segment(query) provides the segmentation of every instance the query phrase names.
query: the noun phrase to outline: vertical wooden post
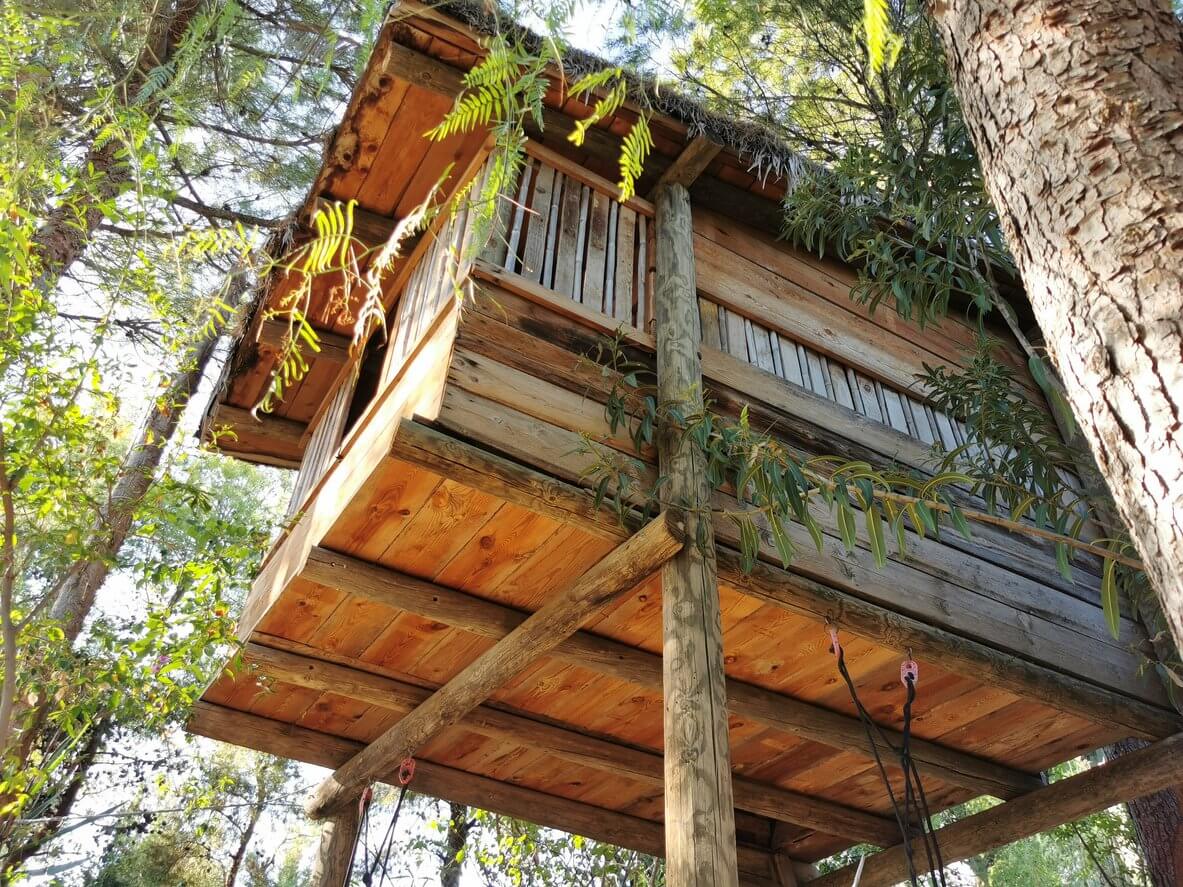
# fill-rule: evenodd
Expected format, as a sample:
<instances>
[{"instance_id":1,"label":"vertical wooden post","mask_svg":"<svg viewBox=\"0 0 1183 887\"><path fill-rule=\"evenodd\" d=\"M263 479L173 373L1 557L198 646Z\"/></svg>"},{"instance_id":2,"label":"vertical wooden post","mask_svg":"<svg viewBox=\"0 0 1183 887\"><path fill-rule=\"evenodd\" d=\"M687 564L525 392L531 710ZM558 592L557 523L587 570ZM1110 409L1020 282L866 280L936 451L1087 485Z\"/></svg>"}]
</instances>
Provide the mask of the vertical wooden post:
<instances>
[{"instance_id":1,"label":"vertical wooden post","mask_svg":"<svg viewBox=\"0 0 1183 887\"><path fill-rule=\"evenodd\" d=\"M322 820L319 845L310 880L310 887L347 887L348 879L360 825L359 805L355 801L345 805L331 816Z\"/></svg>"},{"instance_id":2,"label":"vertical wooden post","mask_svg":"<svg viewBox=\"0 0 1183 887\"><path fill-rule=\"evenodd\" d=\"M686 546L662 568L666 878L669 887L734 887L738 883L721 631L714 540L709 515L701 511L711 500L704 455L667 424L658 434L660 473L668 479L662 491L673 504L687 508ZM655 297L658 391L660 403L680 403L687 414L702 408L702 383L691 211L687 188L669 183L656 191L656 276Z\"/></svg>"}]
</instances>

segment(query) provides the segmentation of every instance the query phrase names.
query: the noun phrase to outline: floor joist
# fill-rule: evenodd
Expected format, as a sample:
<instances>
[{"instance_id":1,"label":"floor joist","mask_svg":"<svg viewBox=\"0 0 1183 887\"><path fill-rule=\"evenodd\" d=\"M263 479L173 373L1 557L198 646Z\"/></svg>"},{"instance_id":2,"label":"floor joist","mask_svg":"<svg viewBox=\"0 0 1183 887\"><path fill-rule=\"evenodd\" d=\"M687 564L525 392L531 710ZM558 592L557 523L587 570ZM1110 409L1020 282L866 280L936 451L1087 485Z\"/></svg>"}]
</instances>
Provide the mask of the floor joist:
<instances>
[{"instance_id":1,"label":"floor joist","mask_svg":"<svg viewBox=\"0 0 1183 887\"><path fill-rule=\"evenodd\" d=\"M663 780L663 762L660 752L643 750L593 737L572 728L547 723L516 713L482 704L456 724L463 729L533 748L567 761L631 779L660 790ZM331 693L397 712L408 712L429 699L433 690L355 668L316 659L314 648L306 656L253 643L243 649L244 658L263 675L288 684ZM898 825L892 820L832 802L735 776L733 782L736 807L769 818L861 842L887 846L899 839Z\"/></svg>"},{"instance_id":2,"label":"floor joist","mask_svg":"<svg viewBox=\"0 0 1183 887\"><path fill-rule=\"evenodd\" d=\"M301 574L307 580L493 639L503 638L526 618L526 613L370 563L315 547L311 552ZM868 755L866 735L858 719L738 681L727 680L728 707L734 715L844 751ZM920 770L927 775L982 793L1010 798L1039 786L1040 778L933 743L912 738L912 751ZM577 632L555 648L552 654L564 661L642 686L658 695L662 693L662 657L585 632ZM898 743L900 736L893 730L884 730L888 737Z\"/></svg>"},{"instance_id":3,"label":"floor joist","mask_svg":"<svg viewBox=\"0 0 1183 887\"><path fill-rule=\"evenodd\" d=\"M435 734L458 721L504 683L574 633L589 618L649 576L683 547L681 525L677 516L664 512L596 563L562 592L552 595L541 609L528 617L419 706L323 782L305 807L309 816L320 817L346 803L393 760L398 761L410 755Z\"/></svg>"},{"instance_id":4,"label":"floor joist","mask_svg":"<svg viewBox=\"0 0 1183 887\"><path fill-rule=\"evenodd\" d=\"M418 758L411 789L423 794L517 818L655 856L663 855L664 839L661 823L482 777ZM195 703L187 729L195 734L322 767L339 768L366 747L358 742L201 701ZM742 884L752 887L778 887L772 875L773 856L768 850L741 844L738 848ZM389 763L375 780L397 785L397 763ZM802 865L798 877L808 869Z\"/></svg>"},{"instance_id":5,"label":"floor joist","mask_svg":"<svg viewBox=\"0 0 1183 887\"><path fill-rule=\"evenodd\" d=\"M1176 713L1000 651L777 567L760 563L750 577L739 568L737 555L719 547L719 578L782 607L820 619L833 615L844 630L902 653L908 647L939 662L948 670L1099 724L1120 728L1136 736L1159 739L1183 729L1183 721ZM393 442L391 455L526 508L566 522L606 538L619 538L621 529L614 513L593 508L590 493L409 419L402 422ZM544 502L535 498L544 493Z\"/></svg>"},{"instance_id":6,"label":"floor joist","mask_svg":"<svg viewBox=\"0 0 1183 887\"><path fill-rule=\"evenodd\" d=\"M1106 809L1115 805L1183 782L1183 734L1177 734L1114 760L939 829L935 832L945 865L963 860ZM903 844L865 858L859 887L888 887L906 879L908 871ZM859 865L853 864L811 881L811 887L847 887ZM918 874L924 869L925 854L919 845L913 854Z\"/></svg>"}]
</instances>

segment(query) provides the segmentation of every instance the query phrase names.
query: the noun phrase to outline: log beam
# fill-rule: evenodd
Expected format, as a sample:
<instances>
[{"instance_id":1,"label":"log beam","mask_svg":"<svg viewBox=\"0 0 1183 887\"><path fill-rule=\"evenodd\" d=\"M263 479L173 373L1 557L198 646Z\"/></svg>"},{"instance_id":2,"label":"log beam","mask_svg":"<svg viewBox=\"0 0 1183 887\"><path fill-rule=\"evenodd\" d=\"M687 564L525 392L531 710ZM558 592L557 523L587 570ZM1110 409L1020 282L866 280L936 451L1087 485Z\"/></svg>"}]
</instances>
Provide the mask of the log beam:
<instances>
[{"instance_id":1,"label":"log beam","mask_svg":"<svg viewBox=\"0 0 1183 887\"><path fill-rule=\"evenodd\" d=\"M666 511L612 551L464 669L426 701L323 782L305 807L309 815L315 818L326 815L375 778L392 761L399 761L410 755L435 734L458 721L512 677L574 633L583 622L641 582L683 548L680 520Z\"/></svg>"},{"instance_id":2,"label":"log beam","mask_svg":"<svg viewBox=\"0 0 1183 887\"><path fill-rule=\"evenodd\" d=\"M301 575L309 581L498 641L526 619L525 613L377 565L319 548L312 549ZM727 706L732 715L760 723L766 727L844 751L868 756L866 735L858 719L730 678L726 685ZM925 775L984 794L1008 798L1030 791L1041 784L1039 777L912 736L911 749L919 769ZM551 651L560 660L638 685L656 694L662 691L662 657L587 632L578 632ZM898 746L902 738L894 729L882 728L889 741ZM890 761L893 755L884 747L880 752Z\"/></svg>"},{"instance_id":3,"label":"log beam","mask_svg":"<svg viewBox=\"0 0 1183 887\"><path fill-rule=\"evenodd\" d=\"M711 493L704 453L669 420L658 428L657 441L660 474L666 479L665 495L686 513L687 538L693 541L662 566L662 585L666 870L670 887L730 887L737 883L734 821L722 633L714 537L709 511ZM656 263L655 306L657 349L657 386L659 403L679 404L686 416L702 410L703 398L691 209L688 192L682 184L666 184L656 192Z\"/></svg>"},{"instance_id":4,"label":"log beam","mask_svg":"<svg viewBox=\"0 0 1183 887\"><path fill-rule=\"evenodd\" d=\"M935 832L945 864L966 859L1133 799L1183 782L1183 734L1177 734L1104 764L1047 786L1029 794L939 829ZM863 887L887 887L906 879L908 872L904 846L901 844L866 858L859 884ZM850 883L857 865L851 865L810 881L810 887L844 887ZM924 867L925 853L917 845L913 853L918 875Z\"/></svg>"},{"instance_id":5,"label":"log beam","mask_svg":"<svg viewBox=\"0 0 1183 887\"><path fill-rule=\"evenodd\" d=\"M517 818L655 856L664 855L662 825L652 821L479 776L418 758L412 789L423 794ZM201 701L194 705L187 729L194 734L323 767L340 767L366 748L361 743ZM738 856L744 887L776 887L771 868L771 854L765 849L740 845ZM378 779L396 785L397 763L388 762Z\"/></svg>"},{"instance_id":6,"label":"log beam","mask_svg":"<svg viewBox=\"0 0 1183 887\"><path fill-rule=\"evenodd\" d=\"M1132 735L1153 739L1171 735L1183 726L1177 714L1059 671L997 651L987 645L911 618L783 569L761 562L752 575L761 579L755 583L739 567L736 555L721 547L719 557L720 577L743 593L766 595L769 601L820 620L837 611L842 629L896 651L927 649L948 670L1096 723L1127 731ZM590 492L412 421L404 421L393 441L391 455L441 474L479 490L499 496L528 509L580 527L603 538L619 538L620 531L613 513L593 508ZM532 490L545 490L545 501L534 501Z\"/></svg>"},{"instance_id":7,"label":"log beam","mask_svg":"<svg viewBox=\"0 0 1183 887\"><path fill-rule=\"evenodd\" d=\"M353 236L369 247L379 246L387 241L397 226L397 219L369 211L355 204L352 210L353 221L352 230ZM317 211L330 208L336 203L345 203L319 196L313 203L308 220L310 225Z\"/></svg>"},{"instance_id":8,"label":"log beam","mask_svg":"<svg viewBox=\"0 0 1183 887\"><path fill-rule=\"evenodd\" d=\"M539 721L525 715L483 704L472 710L456 725L471 732L535 749L578 766L586 766L661 790L663 765L661 753L598 739L570 727ZM262 675L284 683L334 694L397 712L408 712L428 700L433 690L350 666L315 658L317 651L311 647L303 654L249 642L242 651L246 661ZM860 842L887 846L899 839L898 826L892 820L822 799L737 777L734 782L736 807L768 818Z\"/></svg>"},{"instance_id":9,"label":"log beam","mask_svg":"<svg viewBox=\"0 0 1183 887\"><path fill-rule=\"evenodd\" d=\"M679 185L687 189L697 180L723 148L704 136L698 136L690 141L669 167L663 173L653 189L654 196L662 188L671 185Z\"/></svg>"},{"instance_id":10,"label":"log beam","mask_svg":"<svg viewBox=\"0 0 1183 887\"><path fill-rule=\"evenodd\" d=\"M349 337L326 330L316 330L319 350L313 353L306 345L301 345L301 353L307 357L313 357L327 360L334 363L343 364L349 360L351 343ZM281 350L286 346L291 330L290 325L282 319L272 317L263 321L259 329L258 344L276 350Z\"/></svg>"},{"instance_id":11,"label":"log beam","mask_svg":"<svg viewBox=\"0 0 1183 887\"><path fill-rule=\"evenodd\" d=\"M238 458L286 467L299 467L303 452L303 437L307 427L304 423L271 414L253 415L249 410L222 403L215 405L202 424L202 440L214 443L219 449Z\"/></svg>"}]
</instances>

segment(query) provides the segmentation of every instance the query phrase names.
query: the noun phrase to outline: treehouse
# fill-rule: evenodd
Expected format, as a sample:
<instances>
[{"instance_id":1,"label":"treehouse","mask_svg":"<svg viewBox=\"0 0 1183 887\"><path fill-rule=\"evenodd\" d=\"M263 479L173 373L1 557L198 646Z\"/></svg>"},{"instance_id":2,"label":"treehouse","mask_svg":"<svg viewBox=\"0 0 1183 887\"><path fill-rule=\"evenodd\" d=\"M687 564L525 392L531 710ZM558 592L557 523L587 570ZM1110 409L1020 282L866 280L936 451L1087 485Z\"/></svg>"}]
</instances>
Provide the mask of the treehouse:
<instances>
[{"instance_id":1,"label":"treehouse","mask_svg":"<svg viewBox=\"0 0 1183 887\"><path fill-rule=\"evenodd\" d=\"M925 365L964 366L976 331L955 316L919 330L885 309L872 314L849 298L855 271L779 241L780 202L797 166L769 137L715 117L664 90L653 94L652 149L634 196L622 200L616 184L620 142L638 114L632 104L590 127L581 146L566 138L591 111L556 73L545 98L544 128L530 130L525 167L499 198L494 236L470 250L481 226L475 201L497 161L486 130L424 139L452 107L467 71L482 58L483 15L466 7L401 4L383 29L287 247L311 240L316 209L355 201L348 255L358 274L302 275L299 263L277 264L233 353L204 427L226 454L297 471L288 528L268 554L241 614L242 661L207 688L188 725L195 733L335 769L308 807L328 819L321 884L340 883L364 784L395 779L402 759L416 759L412 789L668 858L670 883L850 884L851 871L819 876L813 863L856 844L873 845L860 884L890 884L909 876L901 828L916 829L915 816L893 812L904 792L902 659L920 663L906 742L932 812L987 794L1006 803L935 833L947 863L1180 780L1176 714L1136 650L1146 636L1126 611L1114 640L1100 604L1100 560L1078 552L1070 579L1058 572L1053 542L981 522L970 535L921 533L909 522L881 565L860 518L852 551L831 507L810 502L821 551L801 520L784 524L794 557L783 565L784 541L730 482L711 483L689 436L663 427L637 441L605 409L628 383L611 363L621 356L656 378L657 398L694 413L703 395L719 422L745 420L800 461L821 455L930 474L934 441L953 449L966 438L959 417L937 410L916 378ZM1050 787L1039 774L1053 765L1131 735L1159 744ZM435 191L437 203L469 195L411 236L385 275L364 278L390 236ZM601 499L595 489L614 458L630 460L636 485ZM1034 400L1041 397L1017 345L1000 330L998 352ZM292 359L306 361L266 412L251 413ZM315 328L318 345L290 354L297 315ZM832 629L868 723L862 721L831 651ZM757 529L755 564L746 562L739 513ZM381 314L385 326L355 343L354 328ZM660 509L641 501L660 476Z\"/></svg>"}]
</instances>

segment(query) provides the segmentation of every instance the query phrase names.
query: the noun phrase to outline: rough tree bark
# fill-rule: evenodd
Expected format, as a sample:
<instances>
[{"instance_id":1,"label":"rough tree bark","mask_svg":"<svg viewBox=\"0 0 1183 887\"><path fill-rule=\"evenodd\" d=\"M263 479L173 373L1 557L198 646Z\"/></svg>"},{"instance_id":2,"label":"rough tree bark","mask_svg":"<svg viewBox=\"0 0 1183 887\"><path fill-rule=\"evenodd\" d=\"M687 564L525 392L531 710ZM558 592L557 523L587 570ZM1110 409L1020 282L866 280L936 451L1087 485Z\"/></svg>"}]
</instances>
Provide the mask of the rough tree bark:
<instances>
[{"instance_id":1,"label":"rough tree bark","mask_svg":"<svg viewBox=\"0 0 1183 887\"><path fill-rule=\"evenodd\" d=\"M1127 806L1134 824L1136 834L1155 887L1176 887L1183 876L1183 785L1151 794L1128 802ZM1111 748L1119 756L1146 746L1143 740L1131 739L1115 743Z\"/></svg>"},{"instance_id":2,"label":"rough tree bark","mask_svg":"<svg viewBox=\"0 0 1183 887\"><path fill-rule=\"evenodd\" d=\"M1110 487L1160 599L1177 646L1183 647L1183 314L1183 97L1183 37L1168 5L1145 0L932 0L931 10L945 46L954 84L979 155L984 177L1052 357L1066 385L1071 407Z\"/></svg>"}]
</instances>

